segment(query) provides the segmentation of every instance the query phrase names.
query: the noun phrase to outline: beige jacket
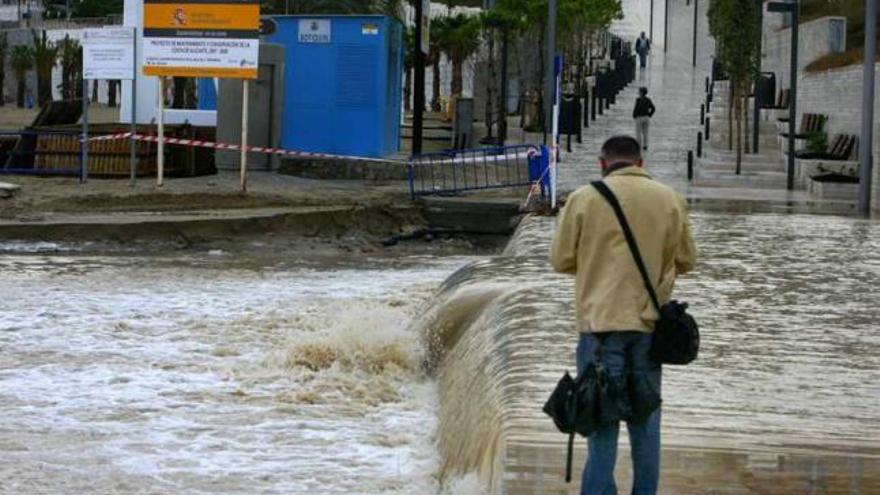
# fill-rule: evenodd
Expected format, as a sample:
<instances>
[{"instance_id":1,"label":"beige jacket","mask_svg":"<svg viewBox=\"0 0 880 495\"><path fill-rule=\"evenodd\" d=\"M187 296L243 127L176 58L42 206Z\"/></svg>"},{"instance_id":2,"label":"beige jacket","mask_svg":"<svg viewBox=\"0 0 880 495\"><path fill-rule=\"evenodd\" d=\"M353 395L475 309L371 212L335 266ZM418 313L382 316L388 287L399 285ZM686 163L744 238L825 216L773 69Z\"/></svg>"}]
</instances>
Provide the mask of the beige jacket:
<instances>
[{"instance_id":1,"label":"beige jacket","mask_svg":"<svg viewBox=\"0 0 880 495\"><path fill-rule=\"evenodd\" d=\"M594 187L587 185L570 194L561 214L551 248L550 261L556 272L573 274L576 278L576 311L577 329L582 332L595 332L633 330L651 332L658 315L651 302L612 208ZM685 201L670 188L651 179L641 167L631 166L612 172L604 180L618 199L631 227L661 304L671 297L676 276L692 270L696 260L696 249L690 231Z\"/></svg>"}]
</instances>

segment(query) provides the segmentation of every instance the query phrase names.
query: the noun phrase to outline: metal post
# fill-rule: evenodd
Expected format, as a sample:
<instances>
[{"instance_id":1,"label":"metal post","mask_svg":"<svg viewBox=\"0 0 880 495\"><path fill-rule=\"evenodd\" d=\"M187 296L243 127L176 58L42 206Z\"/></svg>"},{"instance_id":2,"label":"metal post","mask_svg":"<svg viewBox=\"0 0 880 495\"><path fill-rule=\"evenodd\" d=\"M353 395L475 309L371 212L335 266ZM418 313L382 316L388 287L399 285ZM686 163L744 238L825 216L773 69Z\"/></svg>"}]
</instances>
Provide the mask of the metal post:
<instances>
[{"instance_id":1,"label":"metal post","mask_svg":"<svg viewBox=\"0 0 880 495\"><path fill-rule=\"evenodd\" d=\"M653 44L653 37L654 15L654 0L650 0L650 8L649 33L648 37L651 41Z\"/></svg>"},{"instance_id":2,"label":"metal post","mask_svg":"<svg viewBox=\"0 0 880 495\"><path fill-rule=\"evenodd\" d=\"M411 150L412 154L419 154L422 150L423 126L423 118L425 103L425 55L422 49L422 33L424 12L423 11L423 0L415 0L415 30L413 42L415 44L414 51L415 56L414 61L414 84L412 136Z\"/></svg>"},{"instance_id":3,"label":"metal post","mask_svg":"<svg viewBox=\"0 0 880 495\"><path fill-rule=\"evenodd\" d=\"M752 150L756 155L759 151L760 107L758 99L758 89L761 79L761 62L763 18L763 0L755 0L755 7L757 11L759 31L758 39L756 40L757 48L757 58L758 62L757 73L755 81L755 85L753 109L753 137Z\"/></svg>"},{"instance_id":4,"label":"metal post","mask_svg":"<svg viewBox=\"0 0 880 495\"><path fill-rule=\"evenodd\" d=\"M791 37L790 82L789 126L788 135L788 159L787 182L787 190L794 190L795 156L795 135L796 129L795 125L796 117L798 57L799 19L799 4L796 0L791 7L792 16Z\"/></svg>"},{"instance_id":5,"label":"metal post","mask_svg":"<svg viewBox=\"0 0 880 495\"><path fill-rule=\"evenodd\" d=\"M590 108L591 120L595 122L596 120L596 115L598 103L598 99L595 86L591 94L591 99L592 99Z\"/></svg>"},{"instance_id":6,"label":"metal post","mask_svg":"<svg viewBox=\"0 0 880 495\"><path fill-rule=\"evenodd\" d=\"M82 127L81 152L80 183L85 183L88 178L88 120L89 98L89 80L84 78L83 81L82 108Z\"/></svg>"},{"instance_id":7,"label":"metal post","mask_svg":"<svg viewBox=\"0 0 880 495\"><path fill-rule=\"evenodd\" d=\"M870 215L871 205L871 186L873 163L873 118L875 83L876 35L876 25L877 9L876 0L866 0L865 31L863 81L862 125L859 145L860 153L860 180L858 200L858 211L865 215Z\"/></svg>"},{"instance_id":8,"label":"metal post","mask_svg":"<svg viewBox=\"0 0 880 495\"><path fill-rule=\"evenodd\" d=\"M249 80L245 78L242 82L242 106L241 129L240 169L240 189L241 193L247 193L247 152L248 138L249 102Z\"/></svg>"},{"instance_id":9,"label":"metal post","mask_svg":"<svg viewBox=\"0 0 880 495\"><path fill-rule=\"evenodd\" d=\"M554 56L554 88L555 86L552 114L552 138L550 165L551 201L551 208L556 208L557 192L557 176L558 174L557 165L559 154L559 117L561 93L562 56ZM552 4L556 0L551 0Z\"/></svg>"},{"instance_id":10,"label":"metal post","mask_svg":"<svg viewBox=\"0 0 880 495\"><path fill-rule=\"evenodd\" d=\"M137 169L137 158L136 154L137 142L135 138L137 131L136 105L137 97L137 68L138 64L137 53L137 28L132 28L133 34L133 64L130 95L131 99L131 127L130 150L130 187L135 185Z\"/></svg>"},{"instance_id":11,"label":"metal post","mask_svg":"<svg viewBox=\"0 0 880 495\"><path fill-rule=\"evenodd\" d=\"M700 111L700 124L703 125L705 124L705 117L706 119L705 110L705 104L701 104Z\"/></svg>"},{"instance_id":12,"label":"metal post","mask_svg":"<svg viewBox=\"0 0 880 495\"><path fill-rule=\"evenodd\" d=\"M502 42L501 65L501 79L500 98L501 102L500 109L500 117L498 131L499 143L504 146L507 136L507 86L508 82L507 77L509 42L508 36L509 30L506 24L502 29Z\"/></svg>"},{"instance_id":13,"label":"metal post","mask_svg":"<svg viewBox=\"0 0 880 495\"><path fill-rule=\"evenodd\" d=\"M590 100L590 91L588 87L584 96L583 119L583 126L589 129L590 115L590 107L591 109Z\"/></svg>"},{"instance_id":14,"label":"metal post","mask_svg":"<svg viewBox=\"0 0 880 495\"><path fill-rule=\"evenodd\" d=\"M698 0L694 0L694 6L693 29L693 45L692 66L696 68L697 50L698 22Z\"/></svg>"},{"instance_id":15,"label":"metal post","mask_svg":"<svg viewBox=\"0 0 880 495\"><path fill-rule=\"evenodd\" d=\"M164 105L165 77L160 75L159 80L158 105L157 126L157 187L163 187L164 169Z\"/></svg>"},{"instance_id":16,"label":"metal post","mask_svg":"<svg viewBox=\"0 0 880 495\"><path fill-rule=\"evenodd\" d=\"M669 4L669 0L664 0L664 53L667 53L668 41L668 30Z\"/></svg>"},{"instance_id":17,"label":"metal post","mask_svg":"<svg viewBox=\"0 0 880 495\"><path fill-rule=\"evenodd\" d=\"M708 93L710 92L710 87L709 76L706 76L705 79L705 92Z\"/></svg>"},{"instance_id":18,"label":"metal post","mask_svg":"<svg viewBox=\"0 0 880 495\"><path fill-rule=\"evenodd\" d=\"M555 87L554 75L555 63L556 41L556 14L557 0L548 0L548 6L547 37L546 35L545 76L544 101L545 105L545 123L544 127L545 145L547 132L552 125L553 113L553 107Z\"/></svg>"},{"instance_id":19,"label":"metal post","mask_svg":"<svg viewBox=\"0 0 880 495\"><path fill-rule=\"evenodd\" d=\"M702 150L703 136L702 132L698 132L697 137L697 157L702 157Z\"/></svg>"},{"instance_id":20,"label":"metal post","mask_svg":"<svg viewBox=\"0 0 880 495\"><path fill-rule=\"evenodd\" d=\"M687 177L688 181L692 181L694 172L694 154L693 150L689 150L687 154Z\"/></svg>"},{"instance_id":21,"label":"metal post","mask_svg":"<svg viewBox=\"0 0 880 495\"><path fill-rule=\"evenodd\" d=\"M710 117L707 116L705 122L705 128L704 130L705 134L705 139L708 140L710 139Z\"/></svg>"}]
</instances>

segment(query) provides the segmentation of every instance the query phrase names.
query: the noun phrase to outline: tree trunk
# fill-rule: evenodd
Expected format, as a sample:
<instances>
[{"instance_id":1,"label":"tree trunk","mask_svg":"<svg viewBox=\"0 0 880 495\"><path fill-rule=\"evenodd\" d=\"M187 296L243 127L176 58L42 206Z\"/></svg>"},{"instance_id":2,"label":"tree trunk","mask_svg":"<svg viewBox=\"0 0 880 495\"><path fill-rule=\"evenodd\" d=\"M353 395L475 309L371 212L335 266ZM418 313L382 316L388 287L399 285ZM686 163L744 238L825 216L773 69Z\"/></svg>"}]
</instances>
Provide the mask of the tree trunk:
<instances>
[{"instance_id":1,"label":"tree trunk","mask_svg":"<svg viewBox=\"0 0 880 495\"><path fill-rule=\"evenodd\" d=\"M735 104L735 99L734 94L735 92L733 80L729 79L728 109L728 150L731 151L733 150L733 136L734 132L733 127L734 124L733 119L733 108Z\"/></svg>"},{"instance_id":2,"label":"tree trunk","mask_svg":"<svg viewBox=\"0 0 880 495\"><path fill-rule=\"evenodd\" d=\"M404 76L404 109L406 113L412 111L412 103L411 101L413 88L412 87L412 69L406 69Z\"/></svg>"},{"instance_id":3,"label":"tree trunk","mask_svg":"<svg viewBox=\"0 0 880 495\"><path fill-rule=\"evenodd\" d=\"M431 109L435 112L441 111L440 92L440 57L439 54L436 58L432 67L432 94Z\"/></svg>"},{"instance_id":4,"label":"tree trunk","mask_svg":"<svg viewBox=\"0 0 880 495\"><path fill-rule=\"evenodd\" d=\"M37 104L41 106L46 103L52 101L51 80L51 71L47 74L41 70L38 74L38 81Z\"/></svg>"},{"instance_id":5,"label":"tree trunk","mask_svg":"<svg viewBox=\"0 0 880 495\"><path fill-rule=\"evenodd\" d=\"M118 80L109 80L108 83L108 106L113 107L117 107L117 89L119 82Z\"/></svg>"},{"instance_id":6,"label":"tree trunk","mask_svg":"<svg viewBox=\"0 0 880 495\"><path fill-rule=\"evenodd\" d=\"M24 108L25 104L26 82L24 77L18 77L17 84L16 103L18 108Z\"/></svg>"},{"instance_id":7,"label":"tree trunk","mask_svg":"<svg viewBox=\"0 0 880 495\"><path fill-rule=\"evenodd\" d=\"M173 77L172 80L173 85L172 96L172 101L171 108L182 109L180 108L185 108L185 96L187 79L182 77Z\"/></svg>"},{"instance_id":8,"label":"tree trunk","mask_svg":"<svg viewBox=\"0 0 880 495\"><path fill-rule=\"evenodd\" d=\"M734 101L736 105L735 113L736 123L736 167L735 171L738 176L741 172L743 145L742 139L743 113L742 109L743 101L741 86L743 85L736 85Z\"/></svg>"}]
</instances>

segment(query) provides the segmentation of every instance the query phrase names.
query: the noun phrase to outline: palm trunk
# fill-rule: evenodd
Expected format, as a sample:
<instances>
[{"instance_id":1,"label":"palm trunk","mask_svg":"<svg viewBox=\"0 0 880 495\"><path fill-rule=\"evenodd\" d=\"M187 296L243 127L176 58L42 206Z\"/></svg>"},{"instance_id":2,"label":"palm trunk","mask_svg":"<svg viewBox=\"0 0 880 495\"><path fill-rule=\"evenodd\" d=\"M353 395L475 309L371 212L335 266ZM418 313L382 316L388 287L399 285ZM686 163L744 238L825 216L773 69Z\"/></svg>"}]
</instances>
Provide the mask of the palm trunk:
<instances>
[{"instance_id":1,"label":"palm trunk","mask_svg":"<svg viewBox=\"0 0 880 495\"><path fill-rule=\"evenodd\" d=\"M38 105L41 106L46 103L52 101L51 80L51 67L49 71L41 70L38 74L38 90L37 94L38 100Z\"/></svg>"},{"instance_id":2,"label":"palm trunk","mask_svg":"<svg viewBox=\"0 0 880 495\"><path fill-rule=\"evenodd\" d=\"M461 96L463 89L463 61L459 59L453 59L452 64L451 96Z\"/></svg>"},{"instance_id":3,"label":"palm trunk","mask_svg":"<svg viewBox=\"0 0 880 495\"><path fill-rule=\"evenodd\" d=\"M431 107L434 112L438 112L441 111L440 93L440 56L438 55L435 59L432 69L432 96Z\"/></svg>"},{"instance_id":4,"label":"palm trunk","mask_svg":"<svg viewBox=\"0 0 880 495\"><path fill-rule=\"evenodd\" d=\"M17 107L22 108L26 105L25 104L26 82L24 76L19 76L17 79L17 86L16 101Z\"/></svg>"}]
</instances>

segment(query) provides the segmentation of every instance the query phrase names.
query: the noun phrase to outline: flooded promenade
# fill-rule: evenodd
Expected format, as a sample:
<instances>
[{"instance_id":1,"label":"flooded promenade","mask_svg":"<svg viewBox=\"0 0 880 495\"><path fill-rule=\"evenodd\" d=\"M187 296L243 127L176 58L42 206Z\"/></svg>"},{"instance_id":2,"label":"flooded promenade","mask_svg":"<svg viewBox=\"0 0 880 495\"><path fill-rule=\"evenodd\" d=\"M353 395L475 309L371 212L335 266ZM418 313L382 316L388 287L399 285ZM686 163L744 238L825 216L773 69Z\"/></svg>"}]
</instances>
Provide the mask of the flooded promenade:
<instances>
[{"instance_id":1,"label":"flooded promenade","mask_svg":"<svg viewBox=\"0 0 880 495\"><path fill-rule=\"evenodd\" d=\"M218 248L156 244L105 251L86 244L0 242L0 494L396 494L400 495L577 494L578 483L563 484L565 440L540 409L562 372L574 370L573 282L552 272L546 258L556 219L528 216L503 250L492 254L393 253L316 255L314 250L243 236ZM880 493L880 295L880 222L847 217L782 213L750 214L697 207L692 212L692 227L701 258L695 273L679 281L675 297L689 302L702 328L702 354L691 366L664 369L662 495L814 494L871 495ZM598 176L595 160L597 146L611 134L632 133L631 107L637 84L645 84L658 107L647 165L652 175L695 199L715 194L687 186L684 157L695 136L709 45L700 38L700 68L690 68L689 8L682 2L669 6L676 17L667 58L656 45L650 68L584 136L584 142L560 164L561 188L567 192ZM629 461L624 433L618 462L622 494L629 488ZM730 193L773 201L780 191ZM585 440L576 448L576 467L583 462Z\"/></svg>"}]
</instances>

